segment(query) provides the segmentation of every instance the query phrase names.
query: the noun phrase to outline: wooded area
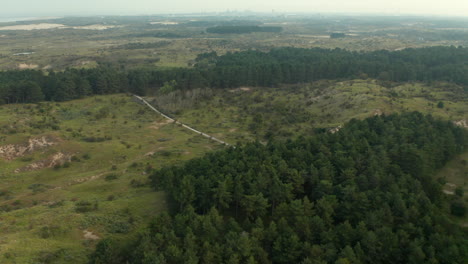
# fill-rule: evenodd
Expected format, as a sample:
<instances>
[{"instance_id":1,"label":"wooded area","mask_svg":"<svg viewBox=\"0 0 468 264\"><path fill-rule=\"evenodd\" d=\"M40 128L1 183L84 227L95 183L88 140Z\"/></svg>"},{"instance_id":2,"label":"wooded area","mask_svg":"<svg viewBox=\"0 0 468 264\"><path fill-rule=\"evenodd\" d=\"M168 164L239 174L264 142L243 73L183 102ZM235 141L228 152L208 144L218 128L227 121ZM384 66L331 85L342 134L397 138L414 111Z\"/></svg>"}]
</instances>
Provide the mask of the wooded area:
<instances>
[{"instance_id":1,"label":"wooded area","mask_svg":"<svg viewBox=\"0 0 468 264\"><path fill-rule=\"evenodd\" d=\"M414 112L399 115L377 116L362 121L352 120L337 133L322 132L292 140L271 142L266 146L259 143L251 143L208 154L202 158L189 161L181 166L166 167L153 173L151 179L153 188L166 190L174 203L174 214L163 213L133 242L103 239L90 259L92 263L339 263L463 263L468 258L466 232L452 223L442 211L441 206L445 199L441 191L441 184L433 178L433 173L465 148L467 132L447 121L438 121L429 116Z\"/></svg>"},{"instance_id":2,"label":"wooded area","mask_svg":"<svg viewBox=\"0 0 468 264\"><path fill-rule=\"evenodd\" d=\"M384 83L414 81L426 82L439 81L453 82L464 86L468 85L468 48L456 47L429 47L431 48L407 49L400 51L379 51L366 53L354 52L338 49L329 50L316 48L312 49L286 48L273 49L269 52L249 51L230 53L220 56L213 52L199 55L193 68L183 68L122 70L116 65L105 65L92 69L67 69L62 72L46 72L35 70L11 71L0 72L0 103L24 103L42 101L62 101L74 99L93 94L106 94L128 92L143 95L151 91L156 91L163 87L173 89L190 89L204 87L221 88L245 86L253 86L270 87L282 84L302 83L325 79L376 78Z\"/></svg>"}]
</instances>

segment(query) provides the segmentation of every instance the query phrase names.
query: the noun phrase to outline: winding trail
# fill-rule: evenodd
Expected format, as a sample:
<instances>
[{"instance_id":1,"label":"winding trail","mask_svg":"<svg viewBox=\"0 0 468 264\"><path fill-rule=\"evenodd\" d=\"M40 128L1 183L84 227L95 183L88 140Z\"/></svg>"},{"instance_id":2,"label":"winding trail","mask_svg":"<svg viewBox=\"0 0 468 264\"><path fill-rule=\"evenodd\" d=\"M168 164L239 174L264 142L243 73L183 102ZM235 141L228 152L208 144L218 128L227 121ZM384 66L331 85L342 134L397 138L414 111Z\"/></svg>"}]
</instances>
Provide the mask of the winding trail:
<instances>
[{"instance_id":1,"label":"winding trail","mask_svg":"<svg viewBox=\"0 0 468 264\"><path fill-rule=\"evenodd\" d=\"M235 147L228 143L219 139L202 132L197 130L182 123L172 118L161 112L154 107L144 99L142 97L135 95L132 96L144 104L157 113L167 119L172 121L176 124L178 124L185 128L203 136L209 139L217 142L224 145L229 146L236 148Z\"/></svg>"}]
</instances>

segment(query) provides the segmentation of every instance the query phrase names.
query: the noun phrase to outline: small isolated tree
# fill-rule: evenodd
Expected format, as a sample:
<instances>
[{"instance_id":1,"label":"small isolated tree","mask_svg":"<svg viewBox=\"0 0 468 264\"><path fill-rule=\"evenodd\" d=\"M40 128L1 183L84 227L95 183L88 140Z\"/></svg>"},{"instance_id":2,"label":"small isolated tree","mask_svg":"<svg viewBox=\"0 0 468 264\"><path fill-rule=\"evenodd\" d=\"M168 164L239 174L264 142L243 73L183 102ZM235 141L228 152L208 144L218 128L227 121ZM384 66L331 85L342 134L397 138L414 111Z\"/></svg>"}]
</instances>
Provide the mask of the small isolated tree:
<instances>
[{"instance_id":1,"label":"small isolated tree","mask_svg":"<svg viewBox=\"0 0 468 264\"><path fill-rule=\"evenodd\" d=\"M441 101L439 101L437 105L438 108L444 108L444 103Z\"/></svg>"}]
</instances>

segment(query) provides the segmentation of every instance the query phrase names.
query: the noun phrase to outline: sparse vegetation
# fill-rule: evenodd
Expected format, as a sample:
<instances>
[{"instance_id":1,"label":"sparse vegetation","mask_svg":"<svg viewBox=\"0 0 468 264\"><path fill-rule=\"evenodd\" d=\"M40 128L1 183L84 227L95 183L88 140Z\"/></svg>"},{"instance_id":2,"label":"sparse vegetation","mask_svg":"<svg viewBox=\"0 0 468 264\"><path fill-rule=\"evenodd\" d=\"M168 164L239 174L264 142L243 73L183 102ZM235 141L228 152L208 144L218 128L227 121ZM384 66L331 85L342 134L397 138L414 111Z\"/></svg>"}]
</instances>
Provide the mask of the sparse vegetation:
<instances>
[{"instance_id":1,"label":"sparse vegetation","mask_svg":"<svg viewBox=\"0 0 468 264\"><path fill-rule=\"evenodd\" d=\"M218 146L204 139L187 147L186 142L192 136L179 127L165 124L158 129L152 128L153 122L161 122L159 118L136 103L131 103L131 98L125 95L112 95L95 97L55 104L43 103L39 107L45 111L38 111L35 105L3 105L0 109L0 127L14 125L18 133L12 134L1 133L0 148L6 145L22 146L29 142L30 137L42 139L45 135L44 142L55 143L18 156L9 161L0 156L0 209L2 216L2 228L0 234L7 242L0 245L0 263L30 263L51 257L55 262L78 263L87 263L86 255L92 251L96 243L81 236L85 228L90 228L102 238L115 233L124 236L131 235L131 231L145 225L153 216L166 209L164 194L154 192L146 185L147 175L142 174L148 161L158 164L170 164L197 156ZM70 154L71 163L60 163L60 168L38 168L27 171L14 172L15 170L36 162L47 160L52 154L58 152ZM29 123L42 119L44 114L54 118L65 128L56 130L50 127L32 128ZM103 216L115 217L120 224L113 228L100 222L83 225L84 218ZM148 157L144 154L164 147L169 152L182 149L189 154L168 157L160 156ZM138 220L127 226L128 218L121 218L119 210L131 206L131 212ZM85 111L98 112L103 106L109 109L108 117L96 120ZM86 137L105 138L105 136L113 140L93 141L89 142L82 139ZM51 226L68 231L55 235L49 233ZM127 168L134 163L139 165L125 173L121 173L121 168ZM106 181L106 176L114 174L119 176L114 179ZM21 246L25 238L30 242L28 247ZM120 142L122 140L135 147L128 148ZM157 141L159 137L172 139L168 141ZM48 226L49 230L40 230L44 226ZM75 138L71 133L81 133ZM41 232L49 238L41 238ZM64 253L55 253L62 248ZM64 116L62 109L67 109ZM109 118L115 115L115 119ZM119 217L114 216L118 212Z\"/></svg>"}]
</instances>

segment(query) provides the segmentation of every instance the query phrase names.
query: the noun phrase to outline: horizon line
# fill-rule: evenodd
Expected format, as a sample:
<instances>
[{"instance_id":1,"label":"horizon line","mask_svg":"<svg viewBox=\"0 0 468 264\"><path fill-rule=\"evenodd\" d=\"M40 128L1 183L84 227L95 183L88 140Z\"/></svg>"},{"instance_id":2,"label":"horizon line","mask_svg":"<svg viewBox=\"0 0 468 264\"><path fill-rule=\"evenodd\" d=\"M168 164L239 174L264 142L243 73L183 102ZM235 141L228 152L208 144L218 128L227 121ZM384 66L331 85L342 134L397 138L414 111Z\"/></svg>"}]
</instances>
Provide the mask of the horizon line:
<instances>
[{"instance_id":1,"label":"horizon line","mask_svg":"<svg viewBox=\"0 0 468 264\"><path fill-rule=\"evenodd\" d=\"M222 15L228 15L230 14L238 16L255 15L273 16L286 15L318 16L327 15L356 16L403 17L429 17L452 18L468 18L468 15L463 15L459 14L455 15L427 13L405 13L399 12L395 13L379 12L369 12L365 11L359 12L332 12L328 11L324 12L316 11L317 12L294 11L279 11L275 10L270 12L264 11L259 11L245 10L241 11L237 10L223 10L225 11L193 12L172 12L150 13L127 13L129 14L121 13L99 14L100 13L92 14L42 14L24 14L10 15L0 14L0 18L9 19L21 19L19 21L29 21L51 19L57 19L69 17L140 17L163 16L187 16L194 15L199 16Z\"/></svg>"}]
</instances>

